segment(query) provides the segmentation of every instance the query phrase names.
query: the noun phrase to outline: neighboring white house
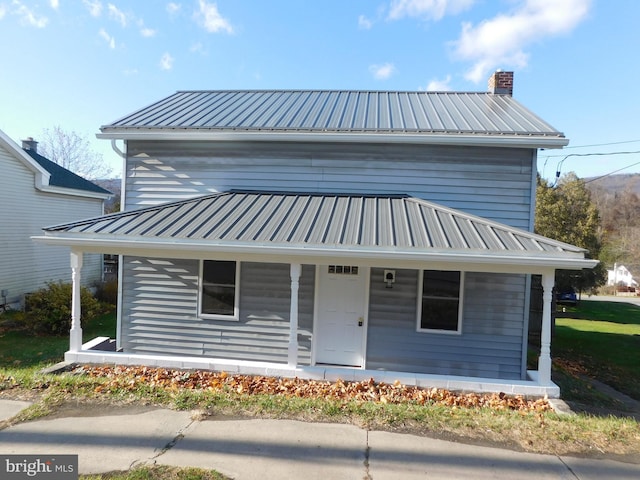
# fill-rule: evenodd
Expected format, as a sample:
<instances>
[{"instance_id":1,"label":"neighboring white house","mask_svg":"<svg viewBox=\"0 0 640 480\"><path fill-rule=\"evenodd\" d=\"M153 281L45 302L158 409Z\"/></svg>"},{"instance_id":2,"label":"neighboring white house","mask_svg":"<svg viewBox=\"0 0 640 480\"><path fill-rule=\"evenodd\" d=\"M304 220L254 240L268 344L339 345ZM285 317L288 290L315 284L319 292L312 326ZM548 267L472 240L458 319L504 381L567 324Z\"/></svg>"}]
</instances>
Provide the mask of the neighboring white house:
<instances>
[{"instance_id":1,"label":"neighboring white house","mask_svg":"<svg viewBox=\"0 0 640 480\"><path fill-rule=\"evenodd\" d=\"M69 248L34 243L30 237L40 232L43 227L62 222L98 216L103 214L103 203L111 194L106 190L80 177L38 154L36 150L37 142L30 139L23 142L22 149L0 129L0 307L10 306L17 307L23 303L24 294L42 287L49 281L71 281L69 266ZM102 279L102 261L100 255L89 255L86 259L85 286Z\"/></svg>"},{"instance_id":2,"label":"neighboring white house","mask_svg":"<svg viewBox=\"0 0 640 480\"><path fill-rule=\"evenodd\" d=\"M627 287L636 287L638 284L638 282L634 280L632 275L630 271L624 266L616 263L613 269L608 271L608 276L607 285L611 286L618 285L623 285Z\"/></svg>"}]
</instances>

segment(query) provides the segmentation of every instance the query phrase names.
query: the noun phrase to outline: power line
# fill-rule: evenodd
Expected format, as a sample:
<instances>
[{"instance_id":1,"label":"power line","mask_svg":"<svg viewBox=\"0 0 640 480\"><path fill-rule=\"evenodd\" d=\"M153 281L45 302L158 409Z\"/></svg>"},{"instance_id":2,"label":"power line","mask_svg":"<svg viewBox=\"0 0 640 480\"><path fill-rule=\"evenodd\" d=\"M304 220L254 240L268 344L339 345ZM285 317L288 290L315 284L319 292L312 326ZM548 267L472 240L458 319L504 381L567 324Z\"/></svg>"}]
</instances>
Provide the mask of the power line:
<instances>
[{"instance_id":1,"label":"power line","mask_svg":"<svg viewBox=\"0 0 640 480\"><path fill-rule=\"evenodd\" d=\"M613 152L599 152L579 154L570 154L566 155L563 159L558 162L556 170L556 179L553 186L555 186L557 183L561 173L561 169L562 165L567 158L572 157L604 156L615 155L621 155L636 154L640 153L640 149L635 151ZM604 177L633 166L640 164L640 162L627 166L623 168L607 174L598 178L604 178ZM544 164L546 167L546 159ZM543 169L544 172L544 166Z\"/></svg>"},{"instance_id":2,"label":"power line","mask_svg":"<svg viewBox=\"0 0 640 480\"><path fill-rule=\"evenodd\" d=\"M585 148L601 146L619 145L621 144L636 143L640 142L640 138L639 140L632 140L613 142L596 144L586 145L567 146L562 148L562 150ZM546 155L547 158L551 158L560 157L564 154L556 154L554 155ZM544 148L540 150L545 150Z\"/></svg>"},{"instance_id":3,"label":"power line","mask_svg":"<svg viewBox=\"0 0 640 480\"><path fill-rule=\"evenodd\" d=\"M627 166L598 177L589 180L584 182L586 184L609 176L626 169L640 164L640 161L635 163Z\"/></svg>"},{"instance_id":4,"label":"power line","mask_svg":"<svg viewBox=\"0 0 640 480\"><path fill-rule=\"evenodd\" d=\"M616 145L620 144L635 143L640 142L640 138L639 140L631 140L615 142L605 143L587 145L577 146L569 146L562 148L564 149L587 148L589 147L602 146Z\"/></svg>"}]
</instances>

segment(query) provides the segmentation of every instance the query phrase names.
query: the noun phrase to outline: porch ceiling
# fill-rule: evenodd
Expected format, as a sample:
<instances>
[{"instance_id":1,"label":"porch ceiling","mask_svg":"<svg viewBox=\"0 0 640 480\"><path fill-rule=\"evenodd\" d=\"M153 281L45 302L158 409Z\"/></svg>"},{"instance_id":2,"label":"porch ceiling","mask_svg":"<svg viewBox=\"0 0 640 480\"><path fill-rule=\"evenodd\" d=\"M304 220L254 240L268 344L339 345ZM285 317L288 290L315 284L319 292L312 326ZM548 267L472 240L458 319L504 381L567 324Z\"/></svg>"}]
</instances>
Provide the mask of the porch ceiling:
<instances>
[{"instance_id":1,"label":"porch ceiling","mask_svg":"<svg viewBox=\"0 0 640 480\"><path fill-rule=\"evenodd\" d=\"M228 251L233 248L250 252L269 251L285 255L324 252L347 254L356 257L364 252L386 258L403 257L434 257L442 260L479 258L484 262L533 264L559 268L591 268L597 262L584 259L585 250L525 231L405 195L373 195L247 191L234 190L167 204L44 228L45 236L35 238L47 243L76 246L104 245L139 246L149 250L168 247Z\"/></svg>"}]
</instances>

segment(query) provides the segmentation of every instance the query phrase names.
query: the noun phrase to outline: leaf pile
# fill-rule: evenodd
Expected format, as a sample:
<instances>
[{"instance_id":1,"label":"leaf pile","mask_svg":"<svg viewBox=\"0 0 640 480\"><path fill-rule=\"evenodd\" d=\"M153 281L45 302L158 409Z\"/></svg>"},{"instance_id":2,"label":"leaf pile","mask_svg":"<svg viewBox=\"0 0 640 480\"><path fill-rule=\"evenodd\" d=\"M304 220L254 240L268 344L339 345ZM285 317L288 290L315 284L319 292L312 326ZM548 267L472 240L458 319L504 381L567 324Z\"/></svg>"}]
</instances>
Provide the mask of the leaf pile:
<instances>
[{"instance_id":1,"label":"leaf pile","mask_svg":"<svg viewBox=\"0 0 640 480\"><path fill-rule=\"evenodd\" d=\"M511 396L504 393L483 394L473 393L456 393L445 389L433 388L428 389L404 385L397 381L392 384L378 383L372 379L356 382L346 382L339 379L335 382L245 375L231 375L224 372L218 372L198 370L178 370L137 366L80 366L73 372L107 380L95 389L96 393L117 389L133 391L141 385L177 392L182 389L232 393L243 395L271 395L304 398L321 398L338 401L354 401L390 404L410 403L469 408L490 408L498 410L509 410L539 413L553 409L546 399L528 400L522 396Z\"/></svg>"}]
</instances>

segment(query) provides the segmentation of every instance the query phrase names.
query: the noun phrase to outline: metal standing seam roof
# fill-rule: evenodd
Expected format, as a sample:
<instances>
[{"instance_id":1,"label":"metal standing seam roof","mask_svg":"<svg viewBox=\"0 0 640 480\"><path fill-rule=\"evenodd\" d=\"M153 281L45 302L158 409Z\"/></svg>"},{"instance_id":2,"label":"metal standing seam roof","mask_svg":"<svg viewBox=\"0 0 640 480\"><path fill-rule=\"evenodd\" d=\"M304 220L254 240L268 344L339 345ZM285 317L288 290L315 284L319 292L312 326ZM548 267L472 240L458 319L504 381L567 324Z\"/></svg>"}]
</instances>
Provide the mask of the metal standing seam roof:
<instances>
[{"instance_id":1,"label":"metal standing seam roof","mask_svg":"<svg viewBox=\"0 0 640 480\"><path fill-rule=\"evenodd\" d=\"M510 96L479 92L426 92L322 90L235 90L231 91L181 91L100 128L104 137L119 132L137 130L170 130L252 132L284 132L419 134L458 134L505 135L565 138L563 134L541 119Z\"/></svg>"},{"instance_id":2,"label":"metal standing seam roof","mask_svg":"<svg viewBox=\"0 0 640 480\"><path fill-rule=\"evenodd\" d=\"M75 237L100 238L127 238L141 241L153 239L174 242L203 242L276 246L284 249L297 246L347 249L362 248L404 251L418 249L426 252L467 253L471 252L506 255L536 255L583 256L583 249L405 195L364 195L313 193L230 191L197 198L45 228L48 235L69 234Z\"/></svg>"}]
</instances>

